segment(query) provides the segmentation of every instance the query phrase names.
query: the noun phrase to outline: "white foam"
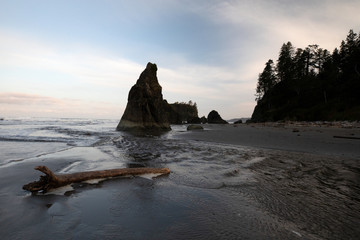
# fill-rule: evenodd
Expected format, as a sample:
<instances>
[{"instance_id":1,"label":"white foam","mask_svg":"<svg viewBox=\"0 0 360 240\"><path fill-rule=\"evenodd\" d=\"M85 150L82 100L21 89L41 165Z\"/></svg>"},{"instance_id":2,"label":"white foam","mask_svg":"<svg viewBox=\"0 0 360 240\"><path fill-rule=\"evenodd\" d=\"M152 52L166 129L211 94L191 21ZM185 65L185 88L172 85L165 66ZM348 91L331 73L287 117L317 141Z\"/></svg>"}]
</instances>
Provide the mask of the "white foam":
<instances>
[{"instance_id":1,"label":"white foam","mask_svg":"<svg viewBox=\"0 0 360 240\"><path fill-rule=\"evenodd\" d=\"M69 191L73 191L74 189L71 185L67 185L62 187L51 189L43 195L63 195L67 192Z\"/></svg>"},{"instance_id":2,"label":"white foam","mask_svg":"<svg viewBox=\"0 0 360 240\"><path fill-rule=\"evenodd\" d=\"M292 231L293 233L300 237L301 237L303 236L299 233L293 230Z\"/></svg>"},{"instance_id":3,"label":"white foam","mask_svg":"<svg viewBox=\"0 0 360 240\"><path fill-rule=\"evenodd\" d=\"M245 163L242 164L243 167L248 167L256 163L263 161L265 158L266 157L257 157L250 159L251 160L245 162Z\"/></svg>"},{"instance_id":4,"label":"white foam","mask_svg":"<svg viewBox=\"0 0 360 240\"><path fill-rule=\"evenodd\" d=\"M69 173L70 171L81 163L80 161L78 161L71 163L71 164L60 171L58 172L61 173Z\"/></svg>"},{"instance_id":5,"label":"white foam","mask_svg":"<svg viewBox=\"0 0 360 240\"><path fill-rule=\"evenodd\" d=\"M109 178L99 178L97 179L92 179L84 181L82 182L89 184L97 184L107 179L111 179Z\"/></svg>"},{"instance_id":6,"label":"white foam","mask_svg":"<svg viewBox=\"0 0 360 240\"><path fill-rule=\"evenodd\" d=\"M151 180L154 178L158 177L159 176L163 174L161 173L151 173L147 174L143 174L138 176L140 177Z\"/></svg>"}]
</instances>

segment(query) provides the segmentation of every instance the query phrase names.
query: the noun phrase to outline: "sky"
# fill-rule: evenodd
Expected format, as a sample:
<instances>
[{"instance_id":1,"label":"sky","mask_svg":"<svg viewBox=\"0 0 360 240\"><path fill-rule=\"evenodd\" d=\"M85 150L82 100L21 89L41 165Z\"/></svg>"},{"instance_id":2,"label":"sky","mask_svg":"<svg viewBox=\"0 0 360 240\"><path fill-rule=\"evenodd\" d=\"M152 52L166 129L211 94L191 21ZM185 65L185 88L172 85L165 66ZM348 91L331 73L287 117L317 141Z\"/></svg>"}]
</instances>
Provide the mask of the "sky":
<instances>
[{"instance_id":1,"label":"sky","mask_svg":"<svg viewBox=\"0 0 360 240\"><path fill-rule=\"evenodd\" d=\"M258 75L263 70L268 59L277 59L280 48L283 43L290 41L295 47L304 48L310 44L317 44L321 47L333 51L346 37L351 28L358 34L360 27L360 0L242 0L237 1L197 0L134 0L130 1L118 0L62 0L56 1L0 0L0 117L74 117L120 119L125 109L129 90L133 86L148 62L156 63L158 67L157 76L163 91L163 97L169 102L197 102L199 117L208 115L211 110L216 110L225 119L250 117L256 104L255 91Z\"/></svg>"}]
</instances>

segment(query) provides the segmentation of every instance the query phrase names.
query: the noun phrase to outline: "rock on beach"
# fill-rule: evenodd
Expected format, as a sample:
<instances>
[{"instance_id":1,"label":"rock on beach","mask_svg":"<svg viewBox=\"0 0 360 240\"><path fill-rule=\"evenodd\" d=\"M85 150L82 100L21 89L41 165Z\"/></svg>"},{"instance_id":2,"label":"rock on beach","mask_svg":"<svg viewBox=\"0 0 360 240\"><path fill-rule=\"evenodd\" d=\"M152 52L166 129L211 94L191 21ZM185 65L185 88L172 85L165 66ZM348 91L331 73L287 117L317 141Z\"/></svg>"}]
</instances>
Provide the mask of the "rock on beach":
<instances>
[{"instance_id":1,"label":"rock on beach","mask_svg":"<svg viewBox=\"0 0 360 240\"><path fill-rule=\"evenodd\" d=\"M218 112L214 110L212 110L208 115L208 119L207 117L208 123L219 124L228 124L228 122L222 119L222 118Z\"/></svg>"}]
</instances>

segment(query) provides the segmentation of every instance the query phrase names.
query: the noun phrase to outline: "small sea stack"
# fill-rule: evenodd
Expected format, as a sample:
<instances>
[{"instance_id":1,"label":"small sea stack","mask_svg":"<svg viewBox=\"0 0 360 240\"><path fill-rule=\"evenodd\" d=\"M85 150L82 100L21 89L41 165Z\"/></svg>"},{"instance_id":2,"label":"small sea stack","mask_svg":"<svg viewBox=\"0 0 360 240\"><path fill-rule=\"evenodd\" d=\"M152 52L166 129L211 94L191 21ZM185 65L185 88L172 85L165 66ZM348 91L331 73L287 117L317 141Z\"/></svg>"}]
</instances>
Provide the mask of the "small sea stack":
<instances>
[{"instance_id":1,"label":"small sea stack","mask_svg":"<svg viewBox=\"0 0 360 240\"><path fill-rule=\"evenodd\" d=\"M212 110L208 115L207 121L209 122L207 123L216 124L228 124L228 122L222 119L222 118L218 112L214 110Z\"/></svg>"},{"instance_id":2,"label":"small sea stack","mask_svg":"<svg viewBox=\"0 0 360 240\"><path fill-rule=\"evenodd\" d=\"M138 130L171 130L168 118L168 105L167 101L163 99L162 90L157 78L157 65L149 62L147 65L145 70L141 73L139 78L136 83L131 89L128 96L128 102L123 115L116 129L117 131Z\"/></svg>"}]
</instances>

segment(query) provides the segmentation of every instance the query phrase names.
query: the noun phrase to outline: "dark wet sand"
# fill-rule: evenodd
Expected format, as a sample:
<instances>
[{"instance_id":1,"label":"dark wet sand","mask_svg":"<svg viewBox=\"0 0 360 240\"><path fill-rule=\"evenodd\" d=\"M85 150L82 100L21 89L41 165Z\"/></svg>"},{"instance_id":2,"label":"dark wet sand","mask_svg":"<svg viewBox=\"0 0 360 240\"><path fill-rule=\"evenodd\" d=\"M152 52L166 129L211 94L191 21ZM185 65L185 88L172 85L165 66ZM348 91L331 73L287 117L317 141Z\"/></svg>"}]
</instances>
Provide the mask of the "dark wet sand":
<instances>
[{"instance_id":1,"label":"dark wet sand","mask_svg":"<svg viewBox=\"0 0 360 240\"><path fill-rule=\"evenodd\" d=\"M256 229L258 218L271 224L279 237L290 239L295 235L291 229L297 228L285 229L277 226L278 220L270 217L253 207L250 202L240 196L235 197L244 200L235 205L231 203L227 204L223 197L223 192L216 189L205 189L174 184L169 177L161 177L155 180L150 180L141 178L119 179L113 179L94 185L79 184L75 186L75 191L62 196L56 195L31 195L24 192L21 188L23 184L38 178L39 174L32 169L36 162L6 168L0 169L1 192L0 199L0 231L1 239L220 239L234 239L242 236L253 239L262 239L274 233L273 229ZM53 169L58 169L63 163L46 162Z\"/></svg>"},{"instance_id":2,"label":"dark wet sand","mask_svg":"<svg viewBox=\"0 0 360 240\"><path fill-rule=\"evenodd\" d=\"M173 171L170 175L153 180L138 178L108 180L97 185L80 184L75 186L75 191L62 196L54 195L32 195L22 190L22 185L38 179L39 175L32 167L43 163L56 172L79 159L79 155L62 160L54 158L43 161L31 161L0 168L0 235L2 239L340 239L354 238L360 234L356 226L360 219L359 194L359 182L360 140L335 138L332 136L360 136L359 129L316 128L311 127L291 128L252 126L243 124L236 127L232 125L207 125L205 131L184 132L174 138L224 144L248 146L255 149L264 148L253 152L269 159L246 168L255 173L256 182L228 185L196 185L182 176L186 171L186 162L160 163L164 166L170 165ZM331 162L333 164L327 168L320 164L311 165L315 162ZM225 174L229 178L239 173L235 169ZM176 168L181 163L183 168ZM215 165L213 172L218 171Z\"/></svg>"},{"instance_id":3,"label":"dark wet sand","mask_svg":"<svg viewBox=\"0 0 360 240\"><path fill-rule=\"evenodd\" d=\"M206 131L193 131L190 133L179 135L179 137L186 139L198 140L237 145L259 148L301 152L311 153L323 155L331 155L360 158L360 128L346 128L336 127L314 126L298 126L290 125L268 126L260 123L258 124L244 124L232 125L234 124L224 125L209 124L203 125Z\"/></svg>"}]
</instances>

